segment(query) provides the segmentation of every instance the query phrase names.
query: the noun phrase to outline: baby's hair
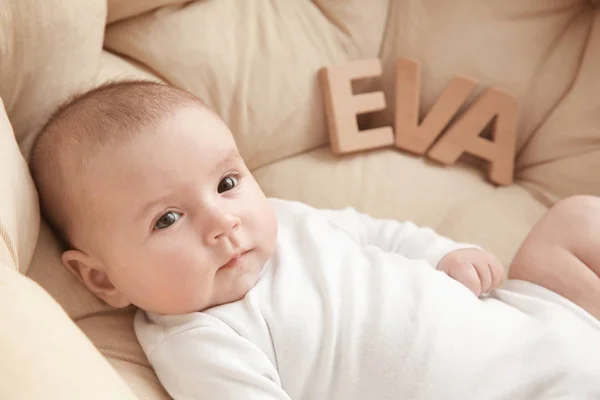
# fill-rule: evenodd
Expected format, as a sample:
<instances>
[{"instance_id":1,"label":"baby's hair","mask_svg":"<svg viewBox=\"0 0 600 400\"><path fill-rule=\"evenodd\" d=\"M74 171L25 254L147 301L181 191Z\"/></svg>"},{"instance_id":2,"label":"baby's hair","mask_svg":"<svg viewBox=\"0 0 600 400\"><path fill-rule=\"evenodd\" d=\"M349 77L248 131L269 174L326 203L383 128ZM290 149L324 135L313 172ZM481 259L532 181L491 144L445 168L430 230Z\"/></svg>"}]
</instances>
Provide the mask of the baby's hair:
<instances>
[{"instance_id":1,"label":"baby's hair","mask_svg":"<svg viewBox=\"0 0 600 400\"><path fill-rule=\"evenodd\" d=\"M74 186L78 180L78 175L90 155L101 146L118 144L127 141L179 110L188 106L205 106L198 98L182 90L163 84L147 81L122 81L106 83L89 91L74 96L58 108L51 116L42 128L33 145L30 161L30 171L38 191L42 215L46 221L69 247L73 247L70 235L74 216L79 212L77 204L72 197L77 195Z\"/></svg>"}]
</instances>

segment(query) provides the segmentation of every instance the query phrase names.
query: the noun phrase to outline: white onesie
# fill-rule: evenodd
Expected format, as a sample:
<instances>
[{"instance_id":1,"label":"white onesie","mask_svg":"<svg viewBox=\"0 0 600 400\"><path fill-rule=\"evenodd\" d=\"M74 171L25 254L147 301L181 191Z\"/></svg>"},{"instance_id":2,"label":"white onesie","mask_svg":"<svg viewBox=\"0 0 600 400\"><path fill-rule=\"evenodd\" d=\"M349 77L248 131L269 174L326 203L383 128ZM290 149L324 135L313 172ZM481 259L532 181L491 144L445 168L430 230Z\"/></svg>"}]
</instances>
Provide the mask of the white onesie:
<instances>
[{"instance_id":1,"label":"white onesie","mask_svg":"<svg viewBox=\"0 0 600 400\"><path fill-rule=\"evenodd\" d=\"M314 209L300 203L271 199L279 221L278 247L254 288L240 301L185 315L160 315L138 311L135 322L136 335L163 385L174 399L241 400L365 400L402 399L463 400L600 399L600 323L572 302L542 287L522 281L508 281L502 288L479 300L466 287L434 268L445 253L468 245L459 244L413 224L374 219L350 209L338 211Z\"/></svg>"}]
</instances>

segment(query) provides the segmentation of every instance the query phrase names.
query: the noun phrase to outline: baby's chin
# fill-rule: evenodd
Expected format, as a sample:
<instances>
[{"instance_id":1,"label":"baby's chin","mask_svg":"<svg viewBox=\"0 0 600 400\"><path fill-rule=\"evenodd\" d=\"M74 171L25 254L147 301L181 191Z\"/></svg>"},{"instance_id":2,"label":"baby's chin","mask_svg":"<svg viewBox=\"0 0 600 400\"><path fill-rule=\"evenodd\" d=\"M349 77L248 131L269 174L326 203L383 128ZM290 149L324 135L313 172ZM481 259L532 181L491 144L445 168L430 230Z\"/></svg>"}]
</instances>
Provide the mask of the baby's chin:
<instances>
[{"instance_id":1,"label":"baby's chin","mask_svg":"<svg viewBox=\"0 0 600 400\"><path fill-rule=\"evenodd\" d=\"M264 261L256 254L250 253L241 262L221 268L215 274L212 288L206 286L205 282L198 282L198 285L188 285L185 293L176 293L159 295L155 293L151 296L147 296L146 307L138 307L148 312L167 315L185 314L195 312L201 312L211 308L242 300L257 284L266 266Z\"/></svg>"},{"instance_id":2,"label":"baby's chin","mask_svg":"<svg viewBox=\"0 0 600 400\"><path fill-rule=\"evenodd\" d=\"M225 279L230 279L230 281L224 285L223 291L216 296L220 305L241 300L255 287L259 280L265 266L264 262L260 263L256 262L258 260L251 260L255 262L249 262L238 267L238 270L224 271L226 274L230 274L234 276L221 276Z\"/></svg>"}]
</instances>

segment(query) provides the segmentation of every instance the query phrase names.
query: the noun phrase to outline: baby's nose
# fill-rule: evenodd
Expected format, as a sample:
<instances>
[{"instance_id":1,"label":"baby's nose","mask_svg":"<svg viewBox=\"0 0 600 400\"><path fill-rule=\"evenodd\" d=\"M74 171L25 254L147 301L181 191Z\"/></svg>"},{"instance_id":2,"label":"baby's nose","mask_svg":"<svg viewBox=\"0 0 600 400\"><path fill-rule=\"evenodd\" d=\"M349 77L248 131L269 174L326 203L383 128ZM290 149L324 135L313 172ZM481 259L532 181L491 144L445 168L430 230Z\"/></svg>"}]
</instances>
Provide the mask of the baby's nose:
<instances>
[{"instance_id":1,"label":"baby's nose","mask_svg":"<svg viewBox=\"0 0 600 400\"><path fill-rule=\"evenodd\" d=\"M206 235L206 239L208 243L215 243L225 238L228 238L234 230L238 228L241 222L240 218L236 215L229 213L216 213L211 220L209 224L210 229L207 230Z\"/></svg>"}]
</instances>

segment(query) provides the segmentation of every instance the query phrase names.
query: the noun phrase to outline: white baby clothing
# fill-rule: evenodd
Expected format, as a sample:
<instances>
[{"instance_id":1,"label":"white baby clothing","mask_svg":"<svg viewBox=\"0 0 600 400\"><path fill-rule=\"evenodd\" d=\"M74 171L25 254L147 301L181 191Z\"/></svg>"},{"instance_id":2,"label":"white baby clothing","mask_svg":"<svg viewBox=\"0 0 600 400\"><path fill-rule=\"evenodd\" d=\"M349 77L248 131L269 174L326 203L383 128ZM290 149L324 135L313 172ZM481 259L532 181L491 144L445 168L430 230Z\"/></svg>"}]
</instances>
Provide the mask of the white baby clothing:
<instances>
[{"instance_id":1,"label":"white baby clothing","mask_svg":"<svg viewBox=\"0 0 600 400\"><path fill-rule=\"evenodd\" d=\"M460 400L600 399L600 323L578 306L545 288L523 281L509 281L501 288L479 299L463 286L435 268L441 258L451 250L468 247L408 222L375 219L352 210L318 210L301 203L270 199L278 218L279 229L276 253L266 264L256 285L242 300L185 315L161 315L139 311L135 320L136 335L163 385L175 400L191 399L232 400L364 400L405 399Z\"/></svg>"}]
</instances>

